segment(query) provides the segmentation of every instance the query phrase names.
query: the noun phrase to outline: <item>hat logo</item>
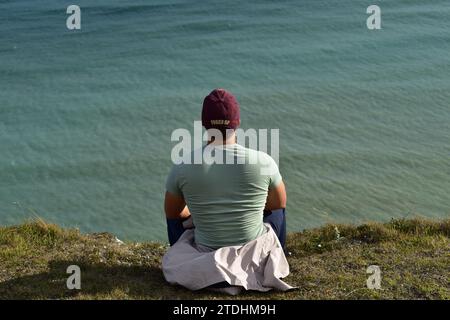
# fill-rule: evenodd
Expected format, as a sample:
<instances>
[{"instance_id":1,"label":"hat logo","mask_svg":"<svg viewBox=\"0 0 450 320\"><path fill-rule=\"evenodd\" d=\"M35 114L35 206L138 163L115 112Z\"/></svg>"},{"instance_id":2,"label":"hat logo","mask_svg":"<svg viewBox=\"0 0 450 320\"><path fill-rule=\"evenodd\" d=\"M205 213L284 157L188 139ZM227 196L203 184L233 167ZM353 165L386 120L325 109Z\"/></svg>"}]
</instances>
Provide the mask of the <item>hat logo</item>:
<instances>
[{"instance_id":1,"label":"hat logo","mask_svg":"<svg viewBox=\"0 0 450 320\"><path fill-rule=\"evenodd\" d=\"M211 125L228 125L230 122L230 120L212 120L210 121Z\"/></svg>"}]
</instances>

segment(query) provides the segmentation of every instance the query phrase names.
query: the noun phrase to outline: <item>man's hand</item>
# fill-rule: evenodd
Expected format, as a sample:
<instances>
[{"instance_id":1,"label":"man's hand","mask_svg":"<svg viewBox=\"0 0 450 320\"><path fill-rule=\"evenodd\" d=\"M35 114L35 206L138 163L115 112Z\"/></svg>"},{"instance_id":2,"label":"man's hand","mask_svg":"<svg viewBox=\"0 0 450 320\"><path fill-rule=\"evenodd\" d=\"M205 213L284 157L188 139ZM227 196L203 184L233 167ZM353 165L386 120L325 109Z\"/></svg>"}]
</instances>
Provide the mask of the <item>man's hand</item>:
<instances>
[{"instance_id":1,"label":"man's hand","mask_svg":"<svg viewBox=\"0 0 450 320\"><path fill-rule=\"evenodd\" d=\"M182 219L190 217L190 213L188 208L183 197L166 192L165 197L165 204L164 204L166 216L169 219Z\"/></svg>"}]
</instances>

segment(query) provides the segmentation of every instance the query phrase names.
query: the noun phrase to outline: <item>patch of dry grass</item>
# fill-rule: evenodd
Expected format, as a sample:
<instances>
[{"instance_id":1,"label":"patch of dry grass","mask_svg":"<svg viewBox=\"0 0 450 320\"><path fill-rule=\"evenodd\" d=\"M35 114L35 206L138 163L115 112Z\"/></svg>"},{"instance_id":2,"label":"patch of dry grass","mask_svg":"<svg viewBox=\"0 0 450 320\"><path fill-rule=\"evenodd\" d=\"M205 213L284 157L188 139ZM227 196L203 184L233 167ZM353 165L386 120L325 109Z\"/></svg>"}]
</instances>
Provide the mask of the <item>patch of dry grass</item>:
<instances>
[{"instance_id":1,"label":"patch of dry grass","mask_svg":"<svg viewBox=\"0 0 450 320\"><path fill-rule=\"evenodd\" d=\"M323 227L288 235L288 246L291 275L285 280L299 289L285 293L275 292L267 293L247 292L235 297L226 296L208 291L191 292L180 287L168 285L164 280L160 267L161 259L167 247L159 243L121 243L108 233L83 235L76 230L61 228L38 219L18 226L0 227L0 299L246 299L450 299L450 287L448 277L450 273L450 220L433 221L416 219L393 220L388 223L368 223L360 226L344 225L327 225ZM80 266L82 274L82 290L70 290L66 289L67 267L73 264ZM381 268L382 290L371 290L366 288L366 270L369 265L377 265Z\"/></svg>"}]
</instances>

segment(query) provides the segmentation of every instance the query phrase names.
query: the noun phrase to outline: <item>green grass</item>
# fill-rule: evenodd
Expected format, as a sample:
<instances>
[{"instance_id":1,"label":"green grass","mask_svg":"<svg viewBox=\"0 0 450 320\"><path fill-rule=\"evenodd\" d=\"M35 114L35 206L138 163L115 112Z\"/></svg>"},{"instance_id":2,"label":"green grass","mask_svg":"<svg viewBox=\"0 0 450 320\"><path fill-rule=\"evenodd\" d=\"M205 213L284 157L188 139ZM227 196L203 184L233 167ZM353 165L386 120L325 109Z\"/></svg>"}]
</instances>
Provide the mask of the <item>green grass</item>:
<instances>
[{"instance_id":1,"label":"green grass","mask_svg":"<svg viewBox=\"0 0 450 320\"><path fill-rule=\"evenodd\" d=\"M261 293L255 292L246 292L236 297L219 294L208 291L191 292L183 288L166 284L160 268L161 258L168 247L159 243L118 243L112 235L106 233L98 234L81 234L76 230L61 228L38 219L18 226L0 227L0 299L450 299L449 277L450 273L450 220L432 221L419 219L393 220L388 223L368 223L360 226L344 225L331 225L288 235L289 262L292 272L285 280L299 288L286 293L278 292ZM73 264L81 266L81 290L70 290L66 289L67 267ZM382 290L371 290L366 287L368 265L377 265L381 268Z\"/></svg>"}]
</instances>

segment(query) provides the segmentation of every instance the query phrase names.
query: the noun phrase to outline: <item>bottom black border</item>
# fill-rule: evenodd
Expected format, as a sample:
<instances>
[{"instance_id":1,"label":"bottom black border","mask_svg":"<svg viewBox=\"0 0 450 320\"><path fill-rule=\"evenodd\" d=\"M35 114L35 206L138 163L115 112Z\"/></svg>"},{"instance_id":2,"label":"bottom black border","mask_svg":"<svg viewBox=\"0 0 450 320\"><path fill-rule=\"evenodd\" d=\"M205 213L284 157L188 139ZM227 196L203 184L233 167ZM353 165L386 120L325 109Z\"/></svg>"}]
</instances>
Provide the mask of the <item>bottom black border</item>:
<instances>
[{"instance_id":1,"label":"bottom black border","mask_svg":"<svg viewBox=\"0 0 450 320\"><path fill-rule=\"evenodd\" d=\"M150 319L281 319L306 319L332 315L338 317L365 319L369 317L383 317L391 315L389 308L393 307L398 309L403 317L410 315L417 317L420 313L430 316L431 312L443 312L442 315L449 311L450 301L440 301L378 300L347 300L343 301L333 300L324 301L314 300L183 300L144 300L140 301L132 300L103 301L45 300L9 301L3 300L0 304L2 312L11 311L14 316L19 316L22 312L43 313L46 317L63 319L67 316L83 319L92 312L99 312L105 317L105 312L111 315L127 314L126 320L137 318ZM59 308L63 309L62 313L48 311L55 311Z\"/></svg>"}]
</instances>

